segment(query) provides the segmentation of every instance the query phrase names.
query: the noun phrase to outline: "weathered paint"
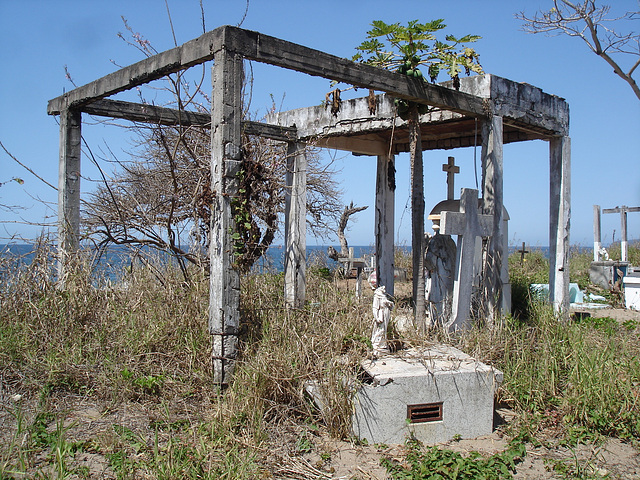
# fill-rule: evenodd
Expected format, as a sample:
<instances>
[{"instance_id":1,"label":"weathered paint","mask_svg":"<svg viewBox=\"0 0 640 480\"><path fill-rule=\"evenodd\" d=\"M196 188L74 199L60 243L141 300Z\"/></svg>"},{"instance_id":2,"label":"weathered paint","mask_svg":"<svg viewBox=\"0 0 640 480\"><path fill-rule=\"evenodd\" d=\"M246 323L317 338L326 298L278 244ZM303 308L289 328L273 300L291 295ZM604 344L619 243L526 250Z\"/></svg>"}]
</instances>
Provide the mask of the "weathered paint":
<instances>
[{"instance_id":1,"label":"weathered paint","mask_svg":"<svg viewBox=\"0 0 640 480\"><path fill-rule=\"evenodd\" d=\"M222 385L228 384L234 368L237 354L236 346L239 322L240 281L239 274L233 267L233 242L231 236L235 227L232 214L231 203L237 194L237 175L242 157L242 137L241 133L243 64L242 56L222 50L216 52L212 75L213 87L211 121L212 156L211 167L212 190L215 194L210 226L210 283L209 330L213 338L212 362L214 383Z\"/></svg>"},{"instance_id":2,"label":"weathered paint","mask_svg":"<svg viewBox=\"0 0 640 480\"><path fill-rule=\"evenodd\" d=\"M376 193L375 202L376 276L377 286L385 285L387 294L394 295L394 231L395 219L394 215L395 195L395 160L394 155L378 155L377 160Z\"/></svg>"},{"instance_id":3,"label":"weathered paint","mask_svg":"<svg viewBox=\"0 0 640 480\"><path fill-rule=\"evenodd\" d=\"M306 283L306 186L307 164L304 144L291 142L288 149L285 200L285 300L287 307L298 308L304 306Z\"/></svg>"},{"instance_id":4,"label":"weathered paint","mask_svg":"<svg viewBox=\"0 0 640 480\"><path fill-rule=\"evenodd\" d=\"M549 143L550 153L550 227L549 235L550 255L549 283L550 287L550 300L555 310L561 314L563 318L568 318L569 312L569 244L571 205L570 144L570 138L565 136L551 139Z\"/></svg>"},{"instance_id":5,"label":"weathered paint","mask_svg":"<svg viewBox=\"0 0 640 480\"><path fill-rule=\"evenodd\" d=\"M59 173L58 186L58 259L57 266L59 282L63 285L66 278L67 268L69 264L69 255L76 251L79 245L80 227L80 193L81 171L81 125L82 115L80 111L67 109L61 112L60 119Z\"/></svg>"}]
</instances>

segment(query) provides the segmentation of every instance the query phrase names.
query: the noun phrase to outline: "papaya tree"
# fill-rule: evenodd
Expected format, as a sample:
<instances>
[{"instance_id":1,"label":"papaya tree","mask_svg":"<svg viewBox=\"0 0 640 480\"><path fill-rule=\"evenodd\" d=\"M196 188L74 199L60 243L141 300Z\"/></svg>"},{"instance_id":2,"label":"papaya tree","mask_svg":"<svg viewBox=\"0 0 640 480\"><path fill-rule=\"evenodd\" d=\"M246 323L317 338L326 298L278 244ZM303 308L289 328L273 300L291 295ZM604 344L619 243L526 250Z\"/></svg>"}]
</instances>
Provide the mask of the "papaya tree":
<instances>
[{"instance_id":1,"label":"papaya tree","mask_svg":"<svg viewBox=\"0 0 640 480\"><path fill-rule=\"evenodd\" d=\"M371 30L367 32L367 39L355 48L359 51L352 59L375 66L396 71L400 74L424 81L435 82L443 71L452 79L454 88L458 89L460 85L460 74L482 73L478 55L474 49L467 46L481 38L475 35L468 35L458 38L447 34L443 41L437 39L436 33L446 28L443 18L426 23L420 23L416 20L410 21L405 26L398 23L388 24L379 20L373 22ZM428 105L399 99L395 100L398 116L407 122L410 140L412 239L413 292L415 322L420 329L425 328L425 304L424 247L424 215L425 211L423 177L423 166L420 121L420 115L428 112ZM427 72L426 77L422 71L422 67Z\"/></svg>"}]
</instances>

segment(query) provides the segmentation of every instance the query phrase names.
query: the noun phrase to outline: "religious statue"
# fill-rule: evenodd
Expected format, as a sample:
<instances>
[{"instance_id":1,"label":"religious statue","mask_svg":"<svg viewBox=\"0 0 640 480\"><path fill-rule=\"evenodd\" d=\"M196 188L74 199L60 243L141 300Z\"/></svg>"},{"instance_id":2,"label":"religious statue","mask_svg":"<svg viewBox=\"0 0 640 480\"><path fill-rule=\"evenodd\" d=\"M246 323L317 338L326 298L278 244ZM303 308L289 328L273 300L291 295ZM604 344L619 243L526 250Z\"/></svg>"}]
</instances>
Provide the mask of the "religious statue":
<instances>
[{"instance_id":1,"label":"religious statue","mask_svg":"<svg viewBox=\"0 0 640 480\"><path fill-rule=\"evenodd\" d=\"M387 295L385 286L380 286L374 290L373 304L372 308L374 319L371 340L374 354L389 353L389 348L387 344L387 330L390 317L390 313L393 308L394 304Z\"/></svg>"},{"instance_id":2,"label":"religious statue","mask_svg":"<svg viewBox=\"0 0 640 480\"><path fill-rule=\"evenodd\" d=\"M426 293L425 297L428 303L428 326L438 325L447 326L451 319L452 299L456 265L456 245L450 235L444 235L437 233L428 240L425 252L424 266L426 271L425 278L425 287Z\"/></svg>"}]
</instances>

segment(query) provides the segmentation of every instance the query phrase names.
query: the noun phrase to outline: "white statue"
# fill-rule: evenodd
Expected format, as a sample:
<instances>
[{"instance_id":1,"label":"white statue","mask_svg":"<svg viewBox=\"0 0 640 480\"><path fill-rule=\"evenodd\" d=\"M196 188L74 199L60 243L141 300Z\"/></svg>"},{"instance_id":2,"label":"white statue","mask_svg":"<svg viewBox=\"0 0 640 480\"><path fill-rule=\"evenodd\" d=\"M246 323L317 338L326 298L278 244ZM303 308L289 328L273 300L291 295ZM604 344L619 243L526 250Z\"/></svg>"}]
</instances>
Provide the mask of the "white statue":
<instances>
[{"instance_id":1,"label":"white statue","mask_svg":"<svg viewBox=\"0 0 640 480\"><path fill-rule=\"evenodd\" d=\"M373 304L372 308L374 319L371 341L374 353L386 353L390 351L387 344L387 330L390 317L390 313L393 308L394 304L387 296L385 286L380 286L374 290Z\"/></svg>"}]
</instances>

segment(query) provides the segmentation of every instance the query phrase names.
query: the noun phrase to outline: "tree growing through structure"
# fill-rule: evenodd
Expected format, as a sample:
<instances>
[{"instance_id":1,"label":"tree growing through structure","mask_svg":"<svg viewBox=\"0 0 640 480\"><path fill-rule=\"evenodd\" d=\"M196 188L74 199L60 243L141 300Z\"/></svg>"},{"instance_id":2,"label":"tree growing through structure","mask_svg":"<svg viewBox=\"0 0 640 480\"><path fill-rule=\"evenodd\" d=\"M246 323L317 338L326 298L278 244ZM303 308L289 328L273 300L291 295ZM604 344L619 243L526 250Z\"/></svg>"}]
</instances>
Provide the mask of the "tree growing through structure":
<instances>
[{"instance_id":1,"label":"tree growing through structure","mask_svg":"<svg viewBox=\"0 0 640 480\"><path fill-rule=\"evenodd\" d=\"M111 244L150 248L168 253L175 258L187 278L189 263L208 268L207 252L212 204L210 136L209 125L189 125L185 123L172 126L136 123L125 127L131 132L133 145L128 160L121 160L110 150L98 160L89 149L89 155L97 166L99 160L113 164L112 174L101 170L103 180L85 202L83 219L89 235L95 237L103 248ZM284 206L287 153L286 144L243 134L243 165L238 175L239 195L234 204L234 247L235 268L246 272L272 243L279 229L279 218ZM312 232L319 236L327 236L340 215L341 205L339 187L330 165L323 164L315 151L308 149L308 223ZM161 86L153 89L157 99L158 89L168 95L163 104L181 111L209 115L210 98L202 89L204 68L199 78L192 79L184 71L167 76ZM148 57L157 53L148 41L124 22L130 35L121 37ZM151 103L139 91L141 103ZM248 106L243 113L244 119L249 117Z\"/></svg>"},{"instance_id":2,"label":"tree growing through structure","mask_svg":"<svg viewBox=\"0 0 640 480\"><path fill-rule=\"evenodd\" d=\"M373 28L367 34L367 39L357 47L358 52L352 59L375 66L396 71L417 81L427 81L419 67L425 67L428 72L428 79L432 82L436 81L441 71L445 71L452 80L454 88L460 88L460 74L482 73L478 55L474 49L466 45L482 38L474 35L468 35L458 38L452 35L445 35L445 41L438 40L435 34L446 27L443 18L426 23L420 23L416 20L411 21L405 26L399 23L389 24L379 20L372 23ZM413 294L416 324L421 328L425 328L425 304L424 247L424 198L422 146L419 114L427 113L428 106L399 98L395 100L398 116L407 121L410 141L412 236Z\"/></svg>"},{"instance_id":3,"label":"tree growing through structure","mask_svg":"<svg viewBox=\"0 0 640 480\"><path fill-rule=\"evenodd\" d=\"M611 6L607 5L598 6L595 0L584 0L575 3L568 0L553 0L553 7L548 11L540 11L530 17L522 11L515 16L524 22L524 29L529 33L546 33L551 35L562 34L581 39L591 51L600 57L613 68L613 72L628 84L636 96L640 101L640 87L633 76L637 74L640 64L640 34L633 31L623 31L624 21L640 20L640 11L630 11L616 17L610 17ZM629 60L626 66L622 65Z\"/></svg>"}]
</instances>

